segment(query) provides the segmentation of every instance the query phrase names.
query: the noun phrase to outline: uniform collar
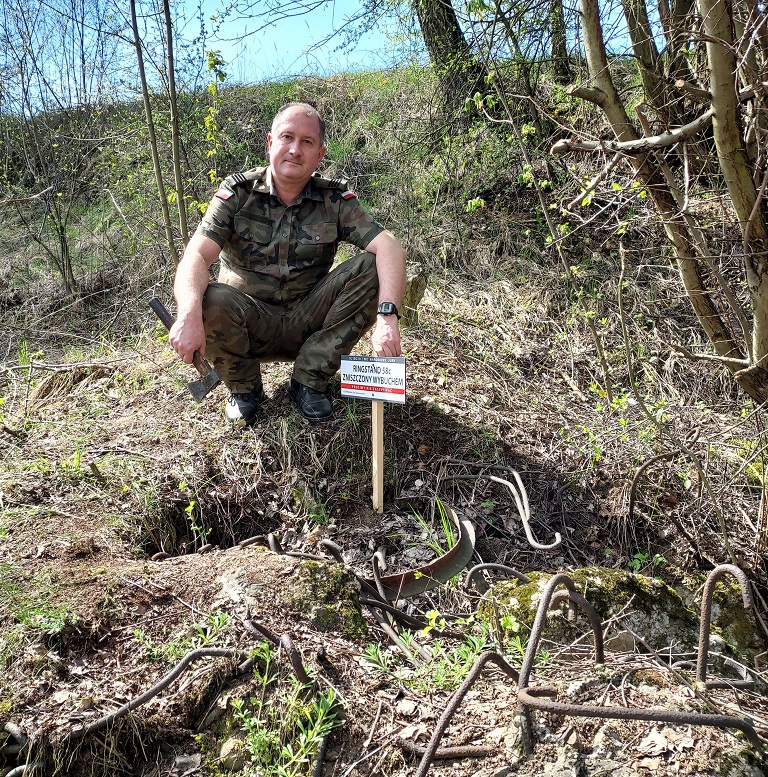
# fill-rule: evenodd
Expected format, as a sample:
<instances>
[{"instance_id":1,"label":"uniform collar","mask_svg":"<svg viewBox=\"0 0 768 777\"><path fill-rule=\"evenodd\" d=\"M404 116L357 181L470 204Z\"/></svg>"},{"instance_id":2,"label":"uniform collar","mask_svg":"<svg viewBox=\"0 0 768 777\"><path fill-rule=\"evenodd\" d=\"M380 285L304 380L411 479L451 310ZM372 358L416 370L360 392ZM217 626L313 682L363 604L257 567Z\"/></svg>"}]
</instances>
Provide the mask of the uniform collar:
<instances>
[{"instance_id":1,"label":"uniform collar","mask_svg":"<svg viewBox=\"0 0 768 777\"><path fill-rule=\"evenodd\" d=\"M264 175L261 180L255 183L254 187L254 191L271 194L277 199L280 200L278 193L273 181L272 167L267 167ZM293 202L292 205L298 204L305 198L322 201L323 197L321 192L315 186L313 180L314 175L308 181L303 190Z\"/></svg>"}]
</instances>

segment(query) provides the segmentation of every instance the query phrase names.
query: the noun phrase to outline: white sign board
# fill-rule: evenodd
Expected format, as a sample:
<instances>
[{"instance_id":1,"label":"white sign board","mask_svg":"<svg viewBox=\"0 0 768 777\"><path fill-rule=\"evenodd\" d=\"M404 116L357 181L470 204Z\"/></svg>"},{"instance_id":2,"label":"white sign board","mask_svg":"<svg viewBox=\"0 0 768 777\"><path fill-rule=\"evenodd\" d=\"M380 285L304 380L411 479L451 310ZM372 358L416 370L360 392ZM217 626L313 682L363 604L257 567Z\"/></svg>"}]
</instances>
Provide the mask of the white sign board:
<instances>
[{"instance_id":1,"label":"white sign board","mask_svg":"<svg viewBox=\"0 0 768 777\"><path fill-rule=\"evenodd\" d=\"M404 404L406 400L406 372L405 357L342 356L341 367L341 396L346 397L373 400Z\"/></svg>"}]
</instances>

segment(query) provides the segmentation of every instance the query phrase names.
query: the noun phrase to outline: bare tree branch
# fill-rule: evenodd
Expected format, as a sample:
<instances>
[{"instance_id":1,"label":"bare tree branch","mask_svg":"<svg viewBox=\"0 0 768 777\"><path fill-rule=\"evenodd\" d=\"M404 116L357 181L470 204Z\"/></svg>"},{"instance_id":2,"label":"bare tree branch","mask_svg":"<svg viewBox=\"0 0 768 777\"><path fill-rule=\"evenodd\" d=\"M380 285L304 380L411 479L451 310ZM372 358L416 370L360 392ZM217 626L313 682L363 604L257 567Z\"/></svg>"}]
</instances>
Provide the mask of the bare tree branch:
<instances>
[{"instance_id":1,"label":"bare tree branch","mask_svg":"<svg viewBox=\"0 0 768 777\"><path fill-rule=\"evenodd\" d=\"M691 138L711 124L714 113L714 109L710 107L707 111L693 121L679 128L650 137L646 137L631 141L620 142L608 140L592 141L569 140L565 139L558 141L551 149L551 154L562 154L574 151L583 152L590 152L598 150L605 150L628 155L633 155L671 146Z\"/></svg>"},{"instance_id":2,"label":"bare tree branch","mask_svg":"<svg viewBox=\"0 0 768 777\"><path fill-rule=\"evenodd\" d=\"M27 196L26 197L12 198L0 201L0 207L11 205L21 204L33 201L41 198L54 189L54 186L50 186L36 194Z\"/></svg>"},{"instance_id":3,"label":"bare tree branch","mask_svg":"<svg viewBox=\"0 0 768 777\"><path fill-rule=\"evenodd\" d=\"M589 184L586 189L565 206L565 210L570 212L574 209L587 197L594 191L601 182L605 180L610 173L622 158L621 152L617 152L613 157L593 179Z\"/></svg>"}]
</instances>

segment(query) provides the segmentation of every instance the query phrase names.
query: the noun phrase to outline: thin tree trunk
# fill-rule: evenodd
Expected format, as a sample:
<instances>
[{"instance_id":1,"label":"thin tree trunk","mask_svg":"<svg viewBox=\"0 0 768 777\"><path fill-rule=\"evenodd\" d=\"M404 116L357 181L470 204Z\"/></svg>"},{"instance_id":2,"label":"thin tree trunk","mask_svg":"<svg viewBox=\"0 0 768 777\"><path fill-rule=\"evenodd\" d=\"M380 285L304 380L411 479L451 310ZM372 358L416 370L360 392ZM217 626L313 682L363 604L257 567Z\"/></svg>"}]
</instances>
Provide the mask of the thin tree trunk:
<instances>
[{"instance_id":1,"label":"thin tree trunk","mask_svg":"<svg viewBox=\"0 0 768 777\"><path fill-rule=\"evenodd\" d=\"M145 115L150 141L151 153L156 183L162 211L164 225L169 252L176 265L179 261L179 256L174 242L168 203L164 187L155 131L143 57L141 40L139 34L136 10L136 0L130 0L131 20L142 92L145 111Z\"/></svg>"},{"instance_id":2,"label":"thin tree trunk","mask_svg":"<svg viewBox=\"0 0 768 777\"><path fill-rule=\"evenodd\" d=\"M552 71L555 82L562 84L570 83L573 79L573 74L570 67L567 45L566 28L563 4L561 0L550 0L550 9L549 14L552 62Z\"/></svg>"},{"instance_id":3,"label":"thin tree trunk","mask_svg":"<svg viewBox=\"0 0 768 777\"><path fill-rule=\"evenodd\" d=\"M706 43L710 74L710 91L714 108L713 134L720 166L742 232L747 284L752 303L753 315L752 343L748 343L751 363L763 362L763 369L768 370L768 309L768 227L766 220L764 193L758 194L742 139L739 100L735 82L737 69L732 21L733 7L728 0L699 0L707 36Z\"/></svg>"},{"instance_id":4,"label":"thin tree trunk","mask_svg":"<svg viewBox=\"0 0 768 777\"><path fill-rule=\"evenodd\" d=\"M666 234L673 247L683 283L699 322L718 355L731 360L743 359L742 352L712 301L700 260L696 257L693 242L673 197L657 168L655 168L647 154L637 154L630 159L639 181L647 188L663 221ZM637 140L639 136L630 122L610 75L596 0L580 0L585 50L593 87L575 87L572 92L599 105L609 121L618 141Z\"/></svg>"},{"instance_id":5,"label":"thin tree trunk","mask_svg":"<svg viewBox=\"0 0 768 777\"><path fill-rule=\"evenodd\" d=\"M167 71L171 122L173 162L180 230L183 246L186 247L188 240L188 226L185 195L181 168L180 135L177 95L175 79L175 70L172 23L169 0L163 0L163 10L165 19L167 56Z\"/></svg>"},{"instance_id":6,"label":"thin tree trunk","mask_svg":"<svg viewBox=\"0 0 768 777\"><path fill-rule=\"evenodd\" d=\"M645 0L622 0L622 5L628 28L634 54L636 58L645 96L658 112L670 114L669 97L663 75L661 71L659 54L653 36L645 2ZM676 123L674 118L670 116L672 123Z\"/></svg>"}]
</instances>

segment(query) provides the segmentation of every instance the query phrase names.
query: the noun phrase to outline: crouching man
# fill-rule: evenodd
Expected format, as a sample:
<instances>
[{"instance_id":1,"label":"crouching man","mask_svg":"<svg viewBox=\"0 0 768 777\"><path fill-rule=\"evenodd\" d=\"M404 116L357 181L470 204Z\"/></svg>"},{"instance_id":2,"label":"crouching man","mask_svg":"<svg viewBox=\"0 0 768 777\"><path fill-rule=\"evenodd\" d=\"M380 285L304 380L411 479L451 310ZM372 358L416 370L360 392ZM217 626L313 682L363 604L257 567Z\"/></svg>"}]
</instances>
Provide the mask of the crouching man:
<instances>
[{"instance_id":1,"label":"crouching man","mask_svg":"<svg viewBox=\"0 0 768 777\"><path fill-rule=\"evenodd\" d=\"M229 420L251 423L264 396L260 368L262 361L293 361L289 395L303 416L312 422L330 419L333 410L325 389L342 360L372 325L371 345L376 356L401 356L398 310L405 287L405 252L393 234L374 221L342 182L323 179L315 173L326 152L324 122L316 110L304 103L291 103L280 108L267 135L269 166L229 176L222 182L181 259L174 282L177 316L169 340L186 364L191 362L195 349L211 361L230 391L225 413ZM363 252L331 269L339 241L351 243ZM220 257L219 282L209 283L209 268Z\"/></svg>"}]
</instances>

